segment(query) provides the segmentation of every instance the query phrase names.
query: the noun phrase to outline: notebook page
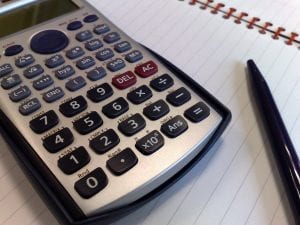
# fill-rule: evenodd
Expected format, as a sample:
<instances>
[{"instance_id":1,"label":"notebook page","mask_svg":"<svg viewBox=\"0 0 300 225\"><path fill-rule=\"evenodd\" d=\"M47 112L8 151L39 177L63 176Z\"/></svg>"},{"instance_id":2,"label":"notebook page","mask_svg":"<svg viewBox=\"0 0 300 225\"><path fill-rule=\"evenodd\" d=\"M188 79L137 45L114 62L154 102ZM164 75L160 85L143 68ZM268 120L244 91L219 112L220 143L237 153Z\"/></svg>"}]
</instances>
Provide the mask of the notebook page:
<instances>
[{"instance_id":1,"label":"notebook page","mask_svg":"<svg viewBox=\"0 0 300 225\"><path fill-rule=\"evenodd\" d=\"M214 1L214 5L215 4L220 2L225 4L227 9L230 7L236 8L238 12L245 12L249 14L249 18L255 17L259 17L263 23L265 22L269 22L273 23L273 28L277 28L277 27L281 26L285 28L287 33L294 32L300 32L300 20L299 16L300 10L300 2L297 0L274 0L276 1L268 0L256 0L252 1L234 0L217 0L219 1ZM276 10L276 15L274 18L274 13ZM287 15L289 19L283 19L286 18Z\"/></svg>"},{"instance_id":2,"label":"notebook page","mask_svg":"<svg viewBox=\"0 0 300 225\"><path fill-rule=\"evenodd\" d=\"M137 40L158 52L177 65L215 95L232 110L233 116L232 122L223 136L201 162L189 173L162 195L147 204L136 212L115 223L115 225L158 224L243 224L291 224L286 198L277 174L276 167L269 152L264 148L262 137L259 133L246 88L244 68L246 58L254 58L262 69L274 93L275 97L294 142L295 147L299 149L300 143L295 139L300 128L299 109L295 110L293 106L299 103L298 75L293 71L299 71L297 63L299 59L298 52L295 48L285 46L281 41L274 41L267 36L260 35L256 32L251 32L243 26L238 26L209 13L201 10L179 1L146 1L138 0L124 1L94 0L90 2L96 6L115 23ZM0 187L2 191L0 198L0 208L5 209L0 215L0 224L56 224L55 220L35 193L7 150L6 144L0 141Z\"/></svg>"}]
</instances>

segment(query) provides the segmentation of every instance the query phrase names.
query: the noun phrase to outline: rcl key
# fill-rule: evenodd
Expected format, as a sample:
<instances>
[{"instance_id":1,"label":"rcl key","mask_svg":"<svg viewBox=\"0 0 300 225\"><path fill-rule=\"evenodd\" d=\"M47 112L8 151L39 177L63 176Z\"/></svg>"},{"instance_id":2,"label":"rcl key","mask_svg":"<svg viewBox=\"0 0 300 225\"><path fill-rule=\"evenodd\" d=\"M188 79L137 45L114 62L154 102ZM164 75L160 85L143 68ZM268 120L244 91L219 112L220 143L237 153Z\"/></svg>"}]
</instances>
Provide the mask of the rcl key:
<instances>
[{"instance_id":1,"label":"rcl key","mask_svg":"<svg viewBox=\"0 0 300 225\"><path fill-rule=\"evenodd\" d=\"M156 130L153 131L137 141L135 146L139 151L145 155L149 155L153 153L163 146L164 144L164 139L162 135Z\"/></svg>"}]
</instances>

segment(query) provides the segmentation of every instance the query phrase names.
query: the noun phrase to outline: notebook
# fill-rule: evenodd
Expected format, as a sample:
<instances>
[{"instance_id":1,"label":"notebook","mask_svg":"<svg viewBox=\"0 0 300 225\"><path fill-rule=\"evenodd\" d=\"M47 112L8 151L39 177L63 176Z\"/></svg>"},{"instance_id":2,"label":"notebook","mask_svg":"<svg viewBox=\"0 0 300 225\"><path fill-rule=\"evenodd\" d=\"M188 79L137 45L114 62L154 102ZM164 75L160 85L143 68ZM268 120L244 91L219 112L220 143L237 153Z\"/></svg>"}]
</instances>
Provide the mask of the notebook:
<instances>
[{"instance_id":1,"label":"notebook","mask_svg":"<svg viewBox=\"0 0 300 225\"><path fill-rule=\"evenodd\" d=\"M222 137L213 148L194 168L167 191L133 213L114 223L116 225L219 225L259 224L286 225L294 224L285 193L272 153L265 144L266 138L260 131L261 124L258 123L252 107L253 103L248 91L245 70L246 60L250 58L255 60L266 78L293 142L300 155L300 140L297 135L300 131L300 60L298 39L287 44L291 37L291 33L299 31L300 21L299 15L300 3L295 0L232 0L198 1L193 4L189 1L171 0L133 0L129 1L123 0L114 1L108 0L90 0L91 3L134 39L152 49L176 65L207 89L231 109L233 117L230 125ZM35 192L12 157L5 142L0 138L0 224L10 225L15 224L41 224L58 224ZM264 35L259 32L266 22L274 23ZM248 28L249 22L255 17L261 18L252 29ZM240 23L234 23L242 11L248 14ZM276 40L272 38L278 27L285 27ZM222 17L228 15L230 8L237 10L227 19ZM223 6L211 13L220 2Z\"/></svg>"}]
</instances>

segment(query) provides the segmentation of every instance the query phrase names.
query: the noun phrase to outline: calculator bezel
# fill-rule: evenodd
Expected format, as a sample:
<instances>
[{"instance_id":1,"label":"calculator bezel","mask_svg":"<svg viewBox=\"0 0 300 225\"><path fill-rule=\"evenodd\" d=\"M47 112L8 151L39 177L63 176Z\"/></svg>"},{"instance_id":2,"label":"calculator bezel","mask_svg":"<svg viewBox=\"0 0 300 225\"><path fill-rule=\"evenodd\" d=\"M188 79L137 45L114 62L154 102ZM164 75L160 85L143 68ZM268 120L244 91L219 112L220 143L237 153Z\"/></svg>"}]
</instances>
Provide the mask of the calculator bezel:
<instances>
[{"instance_id":1,"label":"calculator bezel","mask_svg":"<svg viewBox=\"0 0 300 225\"><path fill-rule=\"evenodd\" d=\"M204 100L215 110L219 113L222 118L222 120L215 132L201 151L186 165L177 173L155 189L143 197L130 204L108 212L98 214L87 218L67 192L39 158L24 138L12 123L0 109L0 130L4 137L12 148L16 158L24 169L23 170L47 205L56 216L56 217L62 224L79 225L89 225L103 223L105 224L113 221L131 212L163 192L190 170L208 151L224 131L231 119L231 113L227 107L226 107L207 91L182 71L166 60L150 50L146 49L174 74L188 86L198 95Z\"/></svg>"}]
</instances>

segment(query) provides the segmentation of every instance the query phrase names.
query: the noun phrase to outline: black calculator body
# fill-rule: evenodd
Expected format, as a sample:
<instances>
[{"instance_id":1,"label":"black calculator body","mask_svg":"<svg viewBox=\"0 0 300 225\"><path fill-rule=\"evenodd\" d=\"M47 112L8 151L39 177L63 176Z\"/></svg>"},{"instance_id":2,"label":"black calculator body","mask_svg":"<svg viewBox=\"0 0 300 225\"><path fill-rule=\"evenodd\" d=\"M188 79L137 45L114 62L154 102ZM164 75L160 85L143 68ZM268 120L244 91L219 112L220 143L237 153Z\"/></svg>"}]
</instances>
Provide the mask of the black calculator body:
<instances>
[{"instance_id":1,"label":"black calculator body","mask_svg":"<svg viewBox=\"0 0 300 225\"><path fill-rule=\"evenodd\" d=\"M26 11L29 16L33 11L41 14L33 23L19 29L18 33L8 29L0 41L0 121L2 134L11 146L14 153L26 173L51 210L62 224L105 224L130 212L160 193L172 184L194 165L211 147L220 136L230 121L231 115L229 110L203 88L177 68L161 57L135 42L92 7L84 1L44 1L14 1L3 3L0 8L4 9L0 17L0 21L5 22L7 17L12 15L17 18ZM59 9L57 14L45 16L53 7ZM5 11L5 7L16 4L16 9Z\"/></svg>"}]
</instances>

